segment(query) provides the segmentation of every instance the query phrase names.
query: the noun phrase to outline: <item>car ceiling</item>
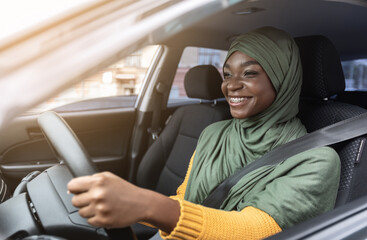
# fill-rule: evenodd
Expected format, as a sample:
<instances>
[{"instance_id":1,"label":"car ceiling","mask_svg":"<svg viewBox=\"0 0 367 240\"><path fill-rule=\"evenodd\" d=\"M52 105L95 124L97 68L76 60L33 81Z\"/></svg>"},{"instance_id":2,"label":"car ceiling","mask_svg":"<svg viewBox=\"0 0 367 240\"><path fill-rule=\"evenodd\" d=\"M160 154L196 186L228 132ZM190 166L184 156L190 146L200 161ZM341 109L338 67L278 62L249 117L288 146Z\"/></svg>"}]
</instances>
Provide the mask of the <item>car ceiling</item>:
<instances>
[{"instance_id":1,"label":"car ceiling","mask_svg":"<svg viewBox=\"0 0 367 240\"><path fill-rule=\"evenodd\" d=\"M349 59L367 57L367 1L360 0L350 1L332 1L310 0L257 0L241 2L231 7L204 20L178 35L167 40L165 44L173 46L195 46L208 47L222 49L228 49L230 43L236 35L243 33L262 26L273 26L288 31L295 37L313 35L323 35L329 38L335 45L343 59ZM253 13L245 15L237 15L233 12L255 10Z\"/></svg>"}]
</instances>

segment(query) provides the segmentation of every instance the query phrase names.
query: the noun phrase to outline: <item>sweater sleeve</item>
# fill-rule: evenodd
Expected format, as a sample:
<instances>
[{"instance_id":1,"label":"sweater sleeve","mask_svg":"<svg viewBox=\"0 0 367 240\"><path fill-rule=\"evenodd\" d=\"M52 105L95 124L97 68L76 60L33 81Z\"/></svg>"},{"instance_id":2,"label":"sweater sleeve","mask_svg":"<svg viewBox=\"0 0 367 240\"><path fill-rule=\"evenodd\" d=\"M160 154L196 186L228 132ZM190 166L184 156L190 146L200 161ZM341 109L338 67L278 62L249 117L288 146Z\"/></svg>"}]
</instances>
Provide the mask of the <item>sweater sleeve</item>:
<instances>
[{"instance_id":1,"label":"sweater sleeve","mask_svg":"<svg viewBox=\"0 0 367 240\"><path fill-rule=\"evenodd\" d=\"M194 156L195 156L195 152L194 152L190 160L190 161L187 172L185 178L183 182L178 188L176 192L176 196L173 197L177 198L184 199L185 192L189 177L192 167Z\"/></svg>"},{"instance_id":2,"label":"sweater sleeve","mask_svg":"<svg viewBox=\"0 0 367 240\"><path fill-rule=\"evenodd\" d=\"M282 230L272 217L266 213L254 207L247 207L240 211L225 211L206 207L183 200L195 152L190 161L189 167L184 181L178 189L177 191L177 195L170 197L178 201L179 201L181 209L179 220L174 230L169 234L161 231L161 236L165 239L261 239L277 233Z\"/></svg>"}]
</instances>

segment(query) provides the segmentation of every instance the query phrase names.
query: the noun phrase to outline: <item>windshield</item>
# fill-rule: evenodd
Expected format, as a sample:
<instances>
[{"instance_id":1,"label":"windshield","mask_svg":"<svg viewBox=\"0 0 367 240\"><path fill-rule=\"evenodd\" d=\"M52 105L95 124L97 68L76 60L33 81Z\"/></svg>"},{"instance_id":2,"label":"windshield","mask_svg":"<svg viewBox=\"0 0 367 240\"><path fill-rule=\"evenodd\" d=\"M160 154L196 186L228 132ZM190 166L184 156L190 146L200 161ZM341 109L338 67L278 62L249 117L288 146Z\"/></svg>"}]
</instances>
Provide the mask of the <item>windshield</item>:
<instances>
[{"instance_id":1,"label":"windshield","mask_svg":"<svg viewBox=\"0 0 367 240\"><path fill-rule=\"evenodd\" d=\"M2 97L9 100L0 103L0 128L11 119L42 102L66 88L112 64L118 60L147 45L159 43L221 9L226 8L238 1L217 1L207 0L197 1L193 0L189 1L149 0L135 1L131 0L109 1L81 1L61 0L49 1L43 0L27 1L16 0L18 1L3 1L0 7L2 15L6 12L11 13L2 17L0 22L15 26L2 31L3 37L0 42L0 88ZM22 14L26 15L18 19ZM38 19L34 15L39 15Z\"/></svg>"},{"instance_id":2,"label":"windshield","mask_svg":"<svg viewBox=\"0 0 367 240\"><path fill-rule=\"evenodd\" d=\"M47 0L34 0L30 1L26 0L14 0L10 1L0 1L0 39L2 39L13 35L18 32L23 31L31 27L48 21L56 16L60 16L66 13L70 10L80 6L84 5L88 2L97 2L92 0L80 0L76 1L72 0L55 0L51 1Z\"/></svg>"}]
</instances>

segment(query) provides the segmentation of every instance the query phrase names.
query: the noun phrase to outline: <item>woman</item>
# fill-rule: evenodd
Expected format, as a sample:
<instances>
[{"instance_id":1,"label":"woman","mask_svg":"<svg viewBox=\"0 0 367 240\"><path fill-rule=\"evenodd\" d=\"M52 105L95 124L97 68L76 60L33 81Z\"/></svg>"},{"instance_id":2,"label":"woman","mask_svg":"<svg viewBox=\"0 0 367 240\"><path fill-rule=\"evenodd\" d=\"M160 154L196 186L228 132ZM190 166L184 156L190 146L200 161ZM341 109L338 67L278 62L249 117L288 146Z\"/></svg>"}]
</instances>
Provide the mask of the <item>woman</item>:
<instances>
[{"instance_id":1,"label":"woman","mask_svg":"<svg viewBox=\"0 0 367 240\"><path fill-rule=\"evenodd\" d=\"M176 196L169 198L149 190L139 188L109 173L101 173L72 180L68 186L69 190L77 195L73 197L73 204L80 208L79 213L93 225L105 227L123 227L139 221L143 221L159 228L162 236L168 239L257 239L269 236L312 217L316 216L333 208L335 201L339 182L340 166L338 155L333 149L325 147L307 151L292 157L275 166L264 166L244 176L231 190L219 210L205 207L200 205L212 190L225 179L232 174L276 147L306 134L306 130L297 117L302 74L301 64L297 46L290 35L274 28L265 27L240 36L231 45L223 68L224 76L222 91L229 104L233 119L215 123L206 128L201 135L194 155L191 160L185 180L178 190Z\"/></svg>"}]
</instances>

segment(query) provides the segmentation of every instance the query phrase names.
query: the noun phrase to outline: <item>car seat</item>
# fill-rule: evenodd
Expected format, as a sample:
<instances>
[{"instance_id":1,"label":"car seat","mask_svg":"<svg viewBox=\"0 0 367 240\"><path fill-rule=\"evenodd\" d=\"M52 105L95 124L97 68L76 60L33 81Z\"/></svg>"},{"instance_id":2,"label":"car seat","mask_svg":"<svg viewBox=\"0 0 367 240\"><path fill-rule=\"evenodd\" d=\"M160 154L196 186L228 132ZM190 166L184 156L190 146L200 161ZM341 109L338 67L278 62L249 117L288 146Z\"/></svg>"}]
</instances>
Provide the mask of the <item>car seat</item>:
<instances>
[{"instance_id":1,"label":"car seat","mask_svg":"<svg viewBox=\"0 0 367 240\"><path fill-rule=\"evenodd\" d=\"M143 187L157 191L166 195L174 195L178 186L182 183L186 173L190 159L195 149L197 141L204 128L214 122L230 118L229 105L224 101L215 101L223 97L221 90L222 77L216 68L211 65L201 65L190 69L185 76L184 83L186 93L189 98L198 98L204 100L209 100L209 102L185 106L177 109L157 140L153 143L144 156L139 166L137 173L137 185Z\"/></svg>"},{"instance_id":2,"label":"car seat","mask_svg":"<svg viewBox=\"0 0 367 240\"><path fill-rule=\"evenodd\" d=\"M300 107L299 116L309 133L313 131L332 124L361 114L366 112L367 110L354 105L349 104L336 101L335 96L343 92L345 87L345 81L339 56L336 49L327 37L319 36L296 37L296 42L299 47L303 70L303 82L300 101ZM341 162L341 176L336 205L339 206L366 194L367 192L367 186L365 183L367 179L367 164L366 135L358 138L338 144L332 147L338 152Z\"/></svg>"},{"instance_id":3,"label":"car seat","mask_svg":"<svg viewBox=\"0 0 367 240\"><path fill-rule=\"evenodd\" d=\"M221 90L222 77L216 68L211 65L201 65L192 68L185 74L184 83L186 93L189 98L198 98L204 100L199 104L190 105L178 108L171 117L168 123L157 140L153 143L144 156L138 168L137 175L137 185L146 188L154 190L166 195L174 195L178 187L184 180L190 159L196 147L197 142L201 132L210 124L218 121L231 118L228 104L224 101L216 100L224 97ZM154 234L157 230L138 224L134 224L132 228L139 239L147 239Z\"/></svg>"}]
</instances>

